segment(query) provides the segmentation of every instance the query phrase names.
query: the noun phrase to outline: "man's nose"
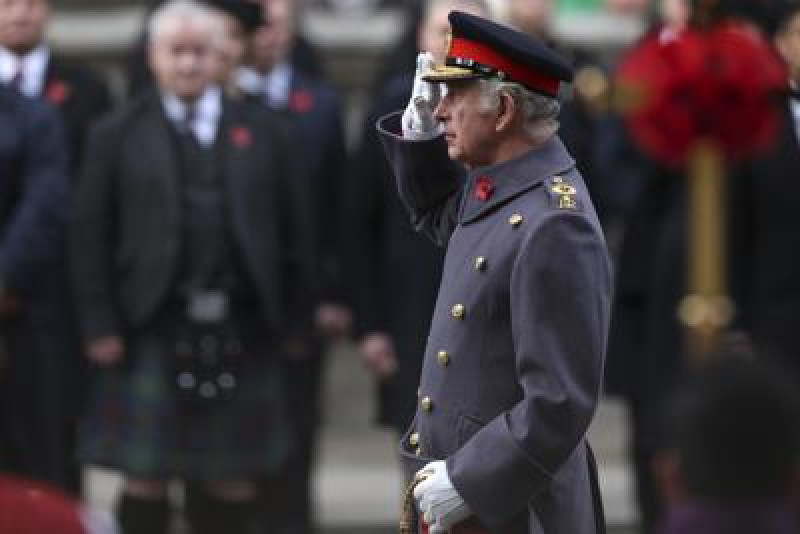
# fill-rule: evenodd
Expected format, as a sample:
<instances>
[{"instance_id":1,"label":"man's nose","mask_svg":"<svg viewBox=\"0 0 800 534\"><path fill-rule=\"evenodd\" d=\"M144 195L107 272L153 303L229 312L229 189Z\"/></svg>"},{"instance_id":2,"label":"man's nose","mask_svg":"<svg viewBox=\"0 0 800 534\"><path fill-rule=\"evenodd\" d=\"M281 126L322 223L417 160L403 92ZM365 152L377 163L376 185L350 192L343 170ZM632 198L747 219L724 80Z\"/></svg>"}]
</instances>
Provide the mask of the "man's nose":
<instances>
[{"instance_id":1,"label":"man's nose","mask_svg":"<svg viewBox=\"0 0 800 534\"><path fill-rule=\"evenodd\" d=\"M441 121L445 120L446 110L446 106L444 97L438 103L433 112L434 117L437 121Z\"/></svg>"}]
</instances>

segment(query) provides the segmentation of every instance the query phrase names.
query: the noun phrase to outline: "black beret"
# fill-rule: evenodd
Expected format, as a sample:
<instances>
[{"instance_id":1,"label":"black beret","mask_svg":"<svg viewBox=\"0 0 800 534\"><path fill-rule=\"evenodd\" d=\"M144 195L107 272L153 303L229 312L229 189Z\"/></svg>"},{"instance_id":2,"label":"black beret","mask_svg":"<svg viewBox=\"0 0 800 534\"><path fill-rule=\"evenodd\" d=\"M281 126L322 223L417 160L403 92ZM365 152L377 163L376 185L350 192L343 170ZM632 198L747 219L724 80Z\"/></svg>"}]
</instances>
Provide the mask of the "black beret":
<instances>
[{"instance_id":1,"label":"black beret","mask_svg":"<svg viewBox=\"0 0 800 534\"><path fill-rule=\"evenodd\" d=\"M435 67L423 77L428 81L443 82L460 79L491 78L516 82L535 92L554 97L558 95L560 82L571 82L573 77L572 68L565 60L540 40L483 18L453 10L449 15L451 30L451 40L444 66Z\"/></svg>"},{"instance_id":2,"label":"black beret","mask_svg":"<svg viewBox=\"0 0 800 534\"><path fill-rule=\"evenodd\" d=\"M234 17L241 23L245 30L251 32L255 30L266 23L261 4L253 1L245 0L204 0L207 4L214 8L227 13Z\"/></svg>"}]
</instances>

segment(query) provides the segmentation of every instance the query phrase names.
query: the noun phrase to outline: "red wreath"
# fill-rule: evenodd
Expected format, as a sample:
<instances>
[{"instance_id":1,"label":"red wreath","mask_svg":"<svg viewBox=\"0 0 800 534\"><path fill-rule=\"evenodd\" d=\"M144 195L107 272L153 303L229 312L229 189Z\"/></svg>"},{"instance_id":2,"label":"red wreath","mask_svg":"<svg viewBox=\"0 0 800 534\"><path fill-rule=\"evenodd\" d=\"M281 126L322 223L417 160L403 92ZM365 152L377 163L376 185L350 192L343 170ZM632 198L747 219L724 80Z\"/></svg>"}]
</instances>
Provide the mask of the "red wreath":
<instances>
[{"instance_id":1,"label":"red wreath","mask_svg":"<svg viewBox=\"0 0 800 534\"><path fill-rule=\"evenodd\" d=\"M665 30L654 32L645 38L623 59L618 72L619 96L628 113L627 119L634 138L647 152L666 163L681 164L697 141L705 139L715 142L729 159L745 157L767 147L777 134L780 118L776 104L778 95L785 90L788 76L784 65L767 42L755 28L742 22L725 20L703 30L692 28L670 34Z\"/></svg>"}]
</instances>

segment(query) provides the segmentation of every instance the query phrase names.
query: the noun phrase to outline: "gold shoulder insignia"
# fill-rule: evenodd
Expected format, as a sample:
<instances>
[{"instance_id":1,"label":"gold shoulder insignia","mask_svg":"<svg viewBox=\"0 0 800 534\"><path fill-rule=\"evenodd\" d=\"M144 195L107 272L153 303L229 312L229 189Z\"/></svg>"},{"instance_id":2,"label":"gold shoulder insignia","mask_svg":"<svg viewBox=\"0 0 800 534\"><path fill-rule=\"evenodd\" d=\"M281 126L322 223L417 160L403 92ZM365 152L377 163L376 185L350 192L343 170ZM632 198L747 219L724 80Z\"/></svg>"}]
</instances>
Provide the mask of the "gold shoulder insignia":
<instances>
[{"instance_id":1,"label":"gold shoulder insignia","mask_svg":"<svg viewBox=\"0 0 800 534\"><path fill-rule=\"evenodd\" d=\"M552 203L560 209L575 209L579 206L576 199L577 189L566 181L566 177L562 176L555 176L550 180L551 184L548 189L550 193Z\"/></svg>"}]
</instances>

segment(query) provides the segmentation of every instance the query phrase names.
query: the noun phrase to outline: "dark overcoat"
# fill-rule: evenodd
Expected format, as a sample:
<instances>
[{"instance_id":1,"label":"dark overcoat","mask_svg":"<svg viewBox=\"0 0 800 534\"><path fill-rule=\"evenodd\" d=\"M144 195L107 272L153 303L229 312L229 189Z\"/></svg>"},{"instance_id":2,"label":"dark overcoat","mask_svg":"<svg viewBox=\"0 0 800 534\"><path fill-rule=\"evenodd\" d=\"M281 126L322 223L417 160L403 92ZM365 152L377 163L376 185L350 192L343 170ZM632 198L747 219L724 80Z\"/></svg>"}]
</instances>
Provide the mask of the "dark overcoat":
<instances>
[{"instance_id":1,"label":"dark overcoat","mask_svg":"<svg viewBox=\"0 0 800 534\"><path fill-rule=\"evenodd\" d=\"M738 326L749 333L756 349L761 355L773 359L793 372L796 380L800 378L800 356L797 349L797 333L800 326L800 249L787 245L785 232L796 225L793 206L800 200L800 136L789 102L784 102L780 133L772 147L765 153L746 163L731 179L732 194L730 244L732 271L732 287L739 315Z\"/></svg>"},{"instance_id":2,"label":"dark overcoat","mask_svg":"<svg viewBox=\"0 0 800 534\"><path fill-rule=\"evenodd\" d=\"M64 229L67 206L68 167L67 146L61 120L56 112L44 103L24 98L7 88L0 86L0 276L6 292L20 301L20 311L0 323L5 350L0 365L0 468L49 482L65 488L71 485L71 440L68 422L74 419L79 408L80 392L70 378L78 366L66 353L69 339L62 290Z\"/></svg>"},{"instance_id":3,"label":"dark overcoat","mask_svg":"<svg viewBox=\"0 0 800 534\"><path fill-rule=\"evenodd\" d=\"M434 459L446 459L450 480L479 521L495 534L593 533L604 531L594 463L584 437L599 400L610 311L611 269L604 238L585 186L562 142L556 137L517 158L492 166L473 170L464 178L461 168L448 160L443 137L417 142L401 139L398 113L380 122L386 150L397 179L399 195L410 212L413 224L447 249L444 272L428 338L419 390L419 406L415 420L401 443L401 453L411 471Z\"/></svg>"}]
</instances>

